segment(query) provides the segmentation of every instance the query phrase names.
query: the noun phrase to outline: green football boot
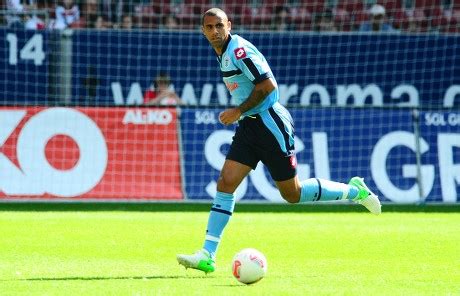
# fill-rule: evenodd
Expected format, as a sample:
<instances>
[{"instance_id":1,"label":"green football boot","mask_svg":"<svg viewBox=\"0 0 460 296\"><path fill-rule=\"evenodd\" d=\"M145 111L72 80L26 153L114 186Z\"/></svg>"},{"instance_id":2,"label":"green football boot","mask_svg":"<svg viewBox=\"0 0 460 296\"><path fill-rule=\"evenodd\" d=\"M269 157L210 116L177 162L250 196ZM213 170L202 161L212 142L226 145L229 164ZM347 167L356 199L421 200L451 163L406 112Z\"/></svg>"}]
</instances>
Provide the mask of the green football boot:
<instances>
[{"instance_id":1,"label":"green football boot","mask_svg":"<svg viewBox=\"0 0 460 296\"><path fill-rule=\"evenodd\" d=\"M191 255L187 255L181 254L177 255L177 261L186 268L191 268L203 271L207 274L215 271L216 265L215 267L215 262L211 257L208 251L204 249L202 249Z\"/></svg>"},{"instance_id":2,"label":"green football boot","mask_svg":"<svg viewBox=\"0 0 460 296\"><path fill-rule=\"evenodd\" d=\"M372 213L377 215L381 214L381 204L377 196L368 188L364 182L363 178L358 177L354 177L350 179L348 184L355 187L359 190L358 195L353 201L364 206Z\"/></svg>"}]
</instances>

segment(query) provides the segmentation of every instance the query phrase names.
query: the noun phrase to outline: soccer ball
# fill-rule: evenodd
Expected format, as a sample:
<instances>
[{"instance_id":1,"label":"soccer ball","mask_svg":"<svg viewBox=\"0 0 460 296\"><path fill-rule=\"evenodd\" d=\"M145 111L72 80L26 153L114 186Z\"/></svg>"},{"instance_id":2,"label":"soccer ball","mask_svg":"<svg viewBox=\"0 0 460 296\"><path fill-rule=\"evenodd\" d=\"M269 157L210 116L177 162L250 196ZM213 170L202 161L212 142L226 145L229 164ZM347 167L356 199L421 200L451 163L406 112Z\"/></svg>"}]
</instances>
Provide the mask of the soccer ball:
<instances>
[{"instance_id":1,"label":"soccer ball","mask_svg":"<svg viewBox=\"0 0 460 296\"><path fill-rule=\"evenodd\" d=\"M240 282L246 284L251 284L256 282L262 279L265 275L267 271L267 261L265 257L262 253L255 249L251 248L247 248L242 250L235 255L233 259L232 266L232 271L235 278Z\"/></svg>"}]
</instances>

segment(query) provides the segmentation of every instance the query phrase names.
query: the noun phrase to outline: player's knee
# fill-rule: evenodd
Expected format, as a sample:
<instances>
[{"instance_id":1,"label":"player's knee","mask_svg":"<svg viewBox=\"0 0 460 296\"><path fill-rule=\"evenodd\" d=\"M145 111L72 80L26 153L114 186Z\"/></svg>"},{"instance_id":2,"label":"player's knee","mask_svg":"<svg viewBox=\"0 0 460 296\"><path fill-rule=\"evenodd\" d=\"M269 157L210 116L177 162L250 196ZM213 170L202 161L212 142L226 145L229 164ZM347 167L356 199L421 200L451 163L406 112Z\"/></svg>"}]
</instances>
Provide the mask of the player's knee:
<instances>
[{"instance_id":1,"label":"player's knee","mask_svg":"<svg viewBox=\"0 0 460 296\"><path fill-rule=\"evenodd\" d=\"M221 192L233 192L236 188L238 185L235 177L234 179L230 174L221 174L218 179L217 184L217 190Z\"/></svg>"},{"instance_id":2,"label":"player's knee","mask_svg":"<svg viewBox=\"0 0 460 296\"><path fill-rule=\"evenodd\" d=\"M298 203L300 199L300 193L295 190L290 190L288 191L280 191L283 198L284 199L289 203Z\"/></svg>"}]
</instances>

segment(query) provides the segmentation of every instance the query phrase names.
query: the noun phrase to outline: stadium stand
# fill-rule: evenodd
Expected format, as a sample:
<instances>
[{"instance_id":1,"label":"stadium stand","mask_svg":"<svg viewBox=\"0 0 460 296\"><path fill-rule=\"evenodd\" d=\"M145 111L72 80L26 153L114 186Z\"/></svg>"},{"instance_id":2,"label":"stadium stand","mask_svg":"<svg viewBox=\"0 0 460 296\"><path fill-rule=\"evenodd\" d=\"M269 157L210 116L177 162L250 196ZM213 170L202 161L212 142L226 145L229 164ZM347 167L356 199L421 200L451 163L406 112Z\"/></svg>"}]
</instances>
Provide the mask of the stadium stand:
<instances>
[{"instance_id":1,"label":"stadium stand","mask_svg":"<svg viewBox=\"0 0 460 296\"><path fill-rule=\"evenodd\" d=\"M289 30L306 31L315 30L317 20L326 12L331 12L335 27L339 31L357 31L361 24L369 20L369 8L374 4L379 4L385 7L387 20L396 29L402 32L425 32L456 33L460 32L460 0L316 0L310 1L288 0L264 0L260 1L248 0L159 0L155 1L141 0L117 1L103 0L81 0L74 3L82 9L81 18L69 26L73 28L95 28L95 22L100 16L107 21L107 26L113 28L120 28L124 15L131 15L134 23L133 27L141 29L159 29L168 28L164 23L173 20L177 23L177 29L188 30L198 30L202 12L211 7L222 7L230 15L236 29L245 30L265 31L275 29L276 13L282 8L289 11L287 21ZM35 1L36 8L48 10L51 24L56 17L55 12L56 7L62 1L39 0ZM1 4L4 19L10 8L4 0Z\"/></svg>"}]
</instances>

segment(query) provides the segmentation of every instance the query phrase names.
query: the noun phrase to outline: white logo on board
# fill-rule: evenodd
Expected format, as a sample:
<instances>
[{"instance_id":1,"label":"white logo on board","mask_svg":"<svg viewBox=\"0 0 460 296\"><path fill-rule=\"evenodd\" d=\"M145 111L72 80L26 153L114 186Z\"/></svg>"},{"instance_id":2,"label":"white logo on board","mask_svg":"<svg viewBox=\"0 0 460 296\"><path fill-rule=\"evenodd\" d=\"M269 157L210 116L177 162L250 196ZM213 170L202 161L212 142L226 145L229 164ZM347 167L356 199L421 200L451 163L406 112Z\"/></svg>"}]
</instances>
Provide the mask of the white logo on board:
<instances>
[{"instance_id":1,"label":"white logo on board","mask_svg":"<svg viewBox=\"0 0 460 296\"><path fill-rule=\"evenodd\" d=\"M50 108L37 113L26 122L19 133L16 148L17 158L19 167L2 153L0 153L0 191L7 195L26 195L33 196L49 194L61 197L74 197L88 192L96 186L104 175L107 166L108 158L107 146L102 132L93 120L83 113L74 109L66 108ZM45 150L47 144L54 136L66 135L75 142L79 149L79 159L73 167L67 170L61 170L52 166L46 156ZM0 147L2 147L26 115L27 111L23 110L0 110L0 118L2 118L2 125L0 129Z\"/></svg>"}]
</instances>

